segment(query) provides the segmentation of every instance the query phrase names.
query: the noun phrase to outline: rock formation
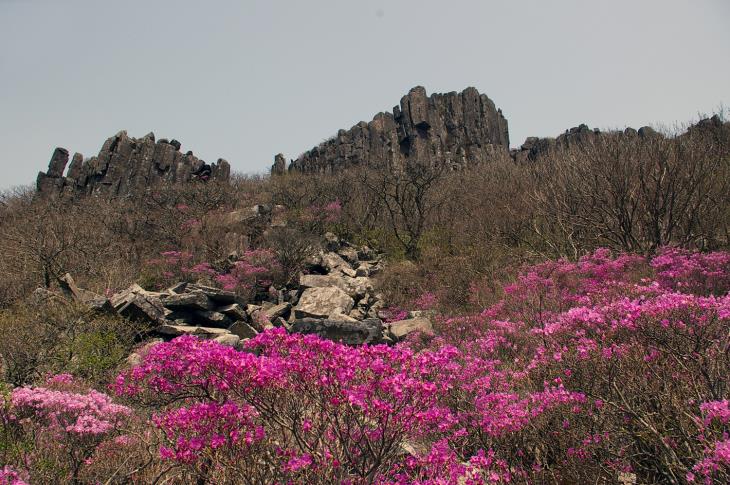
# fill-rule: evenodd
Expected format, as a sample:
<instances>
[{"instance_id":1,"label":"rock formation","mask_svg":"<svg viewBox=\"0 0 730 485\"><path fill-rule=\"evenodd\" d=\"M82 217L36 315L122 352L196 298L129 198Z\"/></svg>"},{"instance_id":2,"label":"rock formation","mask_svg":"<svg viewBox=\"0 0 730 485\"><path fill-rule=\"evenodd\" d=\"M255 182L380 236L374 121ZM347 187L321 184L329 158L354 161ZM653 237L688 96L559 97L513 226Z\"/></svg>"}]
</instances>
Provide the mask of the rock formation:
<instances>
[{"instance_id":1,"label":"rock formation","mask_svg":"<svg viewBox=\"0 0 730 485\"><path fill-rule=\"evenodd\" d=\"M364 165L375 167L398 167L412 161L420 163L446 163L452 166L480 163L508 153L509 143L507 121L489 98L471 86L460 93L433 94L428 97L423 87L415 87L401 99L400 106L394 107L392 113L378 113L370 123L360 122L349 130L340 130L335 137L304 153L290 164L289 170L307 173L324 173L333 172L349 166ZM282 155L277 155L271 174L284 173L284 160Z\"/></svg>"},{"instance_id":2,"label":"rock formation","mask_svg":"<svg viewBox=\"0 0 730 485\"><path fill-rule=\"evenodd\" d=\"M69 273L58 279L61 295L45 289L37 289L30 300L37 304L70 300L88 307L93 311L117 315L142 324L144 336L167 340L182 335L191 335L239 348L241 343L270 328L279 327L291 333L314 334L350 345L393 343L403 340L414 332L433 334L431 319L423 312L408 312L406 320L390 321L391 312L386 309L383 295L376 292L372 278L383 269L382 255L366 247L358 248L328 232L325 236L325 248L313 255L297 284L276 288L266 288L248 300L233 292L201 283L181 282L161 291L147 291L136 283L108 298L78 287Z\"/></svg>"},{"instance_id":3,"label":"rock formation","mask_svg":"<svg viewBox=\"0 0 730 485\"><path fill-rule=\"evenodd\" d=\"M603 132L583 124L567 130L556 138L529 137L518 149L510 150L507 121L489 98L471 86L460 93L454 92L427 96L425 89L419 86L412 89L390 113L379 113L369 122L360 122L348 130L339 130L336 135L291 161L287 170L309 174L330 173L354 166L363 166L377 169L401 167L412 161L427 164L445 163L454 168L485 162L507 156L519 163L530 162L577 147L583 147L605 136L652 138L664 136L649 127ZM699 121L688 130L716 130L728 126L718 116ZM287 171L285 157L279 153L271 169L271 175L281 175Z\"/></svg>"},{"instance_id":4,"label":"rock formation","mask_svg":"<svg viewBox=\"0 0 730 485\"><path fill-rule=\"evenodd\" d=\"M47 196L56 196L60 194L77 195L87 195L94 194L106 197L140 196L150 187L162 183L178 184L198 180L214 180L227 182L230 174L230 167L227 161L220 159L215 164L208 164L194 156L191 150L184 154L180 150L181 144L176 140L169 141L165 139L156 140L153 132L139 139L129 137L125 130L106 140L97 156L86 160L78 152L74 155L65 177L64 172L69 159L69 152L64 148L56 148L51 158L47 173L40 172L37 179L37 189L40 194Z\"/></svg>"},{"instance_id":5,"label":"rock formation","mask_svg":"<svg viewBox=\"0 0 730 485\"><path fill-rule=\"evenodd\" d=\"M519 149L511 150L510 154L516 162L534 162L550 155L555 155L573 148L589 148L590 144L595 142L602 137L617 137L623 140L628 140L636 137L643 139L663 138L665 136L647 125L636 130L630 127L622 131L607 131L603 132L596 128L591 130L585 123L565 131L556 138L548 138L528 137ZM688 128L687 132L679 136L685 136L702 131L706 133L717 133L721 130L730 130L730 123L722 121L717 115L710 118L703 119Z\"/></svg>"}]
</instances>

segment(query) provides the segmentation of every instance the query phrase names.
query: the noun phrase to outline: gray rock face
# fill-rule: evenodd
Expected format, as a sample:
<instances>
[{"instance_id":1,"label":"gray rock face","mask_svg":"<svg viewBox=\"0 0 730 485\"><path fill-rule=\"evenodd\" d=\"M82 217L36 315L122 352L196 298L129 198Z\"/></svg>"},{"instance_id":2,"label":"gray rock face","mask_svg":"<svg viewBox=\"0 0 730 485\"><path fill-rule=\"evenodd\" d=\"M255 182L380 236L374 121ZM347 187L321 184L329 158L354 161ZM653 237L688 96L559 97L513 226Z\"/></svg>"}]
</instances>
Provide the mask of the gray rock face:
<instances>
[{"instance_id":1,"label":"gray rock face","mask_svg":"<svg viewBox=\"0 0 730 485\"><path fill-rule=\"evenodd\" d=\"M294 309L296 318L304 318L308 317L317 318L326 318L330 315L336 313L348 314L354 306L354 300L338 287L325 287L323 288L308 288L302 294L297 305Z\"/></svg>"},{"instance_id":2,"label":"gray rock face","mask_svg":"<svg viewBox=\"0 0 730 485\"><path fill-rule=\"evenodd\" d=\"M69 151L59 147L53 152L48 171L39 173L37 180L37 191L43 195L56 196L60 194L81 195L94 194L109 197L139 196L152 186L163 183L174 184L213 180L227 183L230 173L230 166L227 161L220 159L216 163L208 164L194 156L191 151L184 155L180 150L180 142L168 142L163 139L155 142L155 135L151 133L140 139L129 137L125 130L106 140L97 156L84 161L82 154L75 154L65 177L64 171L69 158Z\"/></svg>"},{"instance_id":3,"label":"gray rock face","mask_svg":"<svg viewBox=\"0 0 730 485\"><path fill-rule=\"evenodd\" d=\"M271 169L271 173L275 175L280 175L285 173L286 169L286 161L283 154L280 153L275 156L275 160L273 165Z\"/></svg>"},{"instance_id":4,"label":"gray rock face","mask_svg":"<svg viewBox=\"0 0 730 485\"><path fill-rule=\"evenodd\" d=\"M383 331L382 322L376 319L372 319L355 322L331 320L322 320L306 318L294 321L291 327L291 333L310 334L318 335L319 337L340 342L349 345L375 344L383 342Z\"/></svg>"},{"instance_id":5,"label":"gray rock face","mask_svg":"<svg viewBox=\"0 0 730 485\"><path fill-rule=\"evenodd\" d=\"M54 150L50 161L47 175L50 177L60 177L62 176L69 159L69 152L64 148L59 147Z\"/></svg>"},{"instance_id":6,"label":"gray rock face","mask_svg":"<svg viewBox=\"0 0 730 485\"><path fill-rule=\"evenodd\" d=\"M419 86L412 89L390 113L378 113L371 122L360 122L349 130L341 130L332 138L300 156L290 164L289 170L307 173L321 173L334 172L350 166L364 165L376 167L401 167L411 160L421 163L444 163L454 166L479 163L509 154L509 139L507 121L489 98L471 86L460 93L454 92L427 96L425 89ZM272 174L282 173L283 156L272 166Z\"/></svg>"},{"instance_id":7,"label":"gray rock face","mask_svg":"<svg viewBox=\"0 0 730 485\"><path fill-rule=\"evenodd\" d=\"M201 291L192 291L194 292L171 295L164 299L164 306L172 310L178 310L182 309L189 310L212 310L215 306L210 297Z\"/></svg>"},{"instance_id":8,"label":"gray rock face","mask_svg":"<svg viewBox=\"0 0 730 485\"><path fill-rule=\"evenodd\" d=\"M567 130L556 138L546 138L528 137L520 148L510 152L512 157L517 163L534 162L548 156L558 154L572 148L585 148L598 139L608 136L621 137L633 137L638 136L642 138L659 137L663 136L648 126L642 127L638 131L630 127L621 132L601 132L598 128L590 129L585 123Z\"/></svg>"}]
</instances>

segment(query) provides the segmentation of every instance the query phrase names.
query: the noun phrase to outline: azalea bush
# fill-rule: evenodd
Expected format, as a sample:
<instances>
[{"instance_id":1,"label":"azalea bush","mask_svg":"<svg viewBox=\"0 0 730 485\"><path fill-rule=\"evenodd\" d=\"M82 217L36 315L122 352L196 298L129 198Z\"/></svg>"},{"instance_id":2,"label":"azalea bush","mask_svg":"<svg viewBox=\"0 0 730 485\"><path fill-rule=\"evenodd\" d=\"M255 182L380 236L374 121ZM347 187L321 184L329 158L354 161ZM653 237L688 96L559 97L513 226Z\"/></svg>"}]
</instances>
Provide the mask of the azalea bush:
<instances>
[{"instance_id":1,"label":"azalea bush","mask_svg":"<svg viewBox=\"0 0 730 485\"><path fill-rule=\"evenodd\" d=\"M143 482L162 480L177 483L307 483L389 484L576 483L617 482L620 475L636 477L637 483L729 483L730 474L730 301L726 284L730 266L726 253L695 254L666 248L653 258L599 250L576 261L557 260L524 267L490 305L472 314L436 317L436 337L408 339L401 344L351 347L312 336L290 335L280 328L269 330L248 341L241 351L187 335L150 347L137 366L122 371L110 385L109 395L81 388L66 375L36 388L22 387L11 391L4 417L5 441L25 444L6 456L10 473L39 477L40 456L53 456L68 478L105 481L108 476ZM424 309L433 305L434 294L421 295ZM61 455L61 444L71 446L73 455Z\"/></svg>"},{"instance_id":2,"label":"azalea bush","mask_svg":"<svg viewBox=\"0 0 730 485\"><path fill-rule=\"evenodd\" d=\"M21 455L22 464L32 470L31 476L35 481L79 483L83 467L91 464L97 447L109 438L120 434L132 412L130 408L113 402L112 398L106 394L92 389L85 389L68 374L61 374L49 378L44 386L15 388L9 396L9 406L2 417L6 435L13 434L21 439L29 449Z\"/></svg>"}]
</instances>

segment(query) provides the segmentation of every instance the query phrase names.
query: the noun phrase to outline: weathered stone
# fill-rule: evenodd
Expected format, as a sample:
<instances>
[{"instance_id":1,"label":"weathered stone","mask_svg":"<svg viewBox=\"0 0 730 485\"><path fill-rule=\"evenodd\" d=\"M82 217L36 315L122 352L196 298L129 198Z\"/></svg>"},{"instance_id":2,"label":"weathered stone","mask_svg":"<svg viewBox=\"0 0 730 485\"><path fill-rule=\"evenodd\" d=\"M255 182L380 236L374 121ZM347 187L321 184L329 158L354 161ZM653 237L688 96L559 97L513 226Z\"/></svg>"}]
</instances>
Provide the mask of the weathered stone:
<instances>
[{"instance_id":1,"label":"weathered stone","mask_svg":"<svg viewBox=\"0 0 730 485\"><path fill-rule=\"evenodd\" d=\"M211 310L216 307L210 298L206 294L201 291L195 291L193 292L171 295L164 299L164 306L170 309Z\"/></svg>"},{"instance_id":2,"label":"weathered stone","mask_svg":"<svg viewBox=\"0 0 730 485\"><path fill-rule=\"evenodd\" d=\"M350 317L358 321L367 318L367 310L364 309L360 307L358 307L350 311L349 316Z\"/></svg>"},{"instance_id":3,"label":"weathered stone","mask_svg":"<svg viewBox=\"0 0 730 485\"><path fill-rule=\"evenodd\" d=\"M419 317L421 318L415 318L393 322L391 322L388 326L387 334L395 340L401 340L409 334L416 331L422 332L428 334L433 334L433 327L431 321L427 318Z\"/></svg>"},{"instance_id":4,"label":"weathered stone","mask_svg":"<svg viewBox=\"0 0 730 485\"><path fill-rule=\"evenodd\" d=\"M236 293L213 287L195 284L188 285L188 291L200 291L203 293L216 303L225 304L230 304L238 302L241 300Z\"/></svg>"},{"instance_id":5,"label":"weathered stone","mask_svg":"<svg viewBox=\"0 0 730 485\"><path fill-rule=\"evenodd\" d=\"M50 160L48 169L47 174L50 177L63 177L64 171L69 159L69 153L67 149L59 147L57 147L54 151Z\"/></svg>"},{"instance_id":6,"label":"weathered stone","mask_svg":"<svg viewBox=\"0 0 730 485\"><path fill-rule=\"evenodd\" d=\"M254 314L262 309L263 308L259 305L248 304L245 309L246 313L250 316L253 316Z\"/></svg>"},{"instance_id":7,"label":"weathered stone","mask_svg":"<svg viewBox=\"0 0 730 485\"><path fill-rule=\"evenodd\" d=\"M248 316L244 308L240 304L236 303L232 303L232 304L217 308L217 311L226 315L234 320L246 320Z\"/></svg>"},{"instance_id":8,"label":"weathered stone","mask_svg":"<svg viewBox=\"0 0 730 485\"><path fill-rule=\"evenodd\" d=\"M232 334L224 334L226 335L221 335L214 338L213 340L225 346L236 348L240 343L241 339L239 336Z\"/></svg>"},{"instance_id":9,"label":"weathered stone","mask_svg":"<svg viewBox=\"0 0 730 485\"><path fill-rule=\"evenodd\" d=\"M271 168L271 175L283 175L286 171L286 160L283 154L279 153L275 157L273 166Z\"/></svg>"},{"instance_id":10,"label":"weathered stone","mask_svg":"<svg viewBox=\"0 0 730 485\"><path fill-rule=\"evenodd\" d=\"M191 335L198 336L202 338L212 338L223 335L231 334L227 329L196 326L165 324L155 328L157 333L165 336L174 337L184 335Z\"/></svg>"},{"instance_id":11,"label":"weathered stone","mask_svg":"<svg viewBox=\"0 0 730 485\"><path fill-rule=\"evenodd\" d=\"M370 276L370 271L371 265L368 263L364 262L360 263L356 270L356 276L359 277L366 277Z\"/></svg>"},{"instance_id":12,"label":"weathered stone","mask_svg":"<svg viewBox=\"0 0 730 485\"><path fill-rule=\"evenodd\" d=\"M166 289L165 292L169 294L179 294L184 293L186 288L187 288L188 283L186 282L180 282Z\"/></svg>"},{"instance_id":13,"label":"weathered stone","mask_svg":"<svg viewBox=\"0 0 730 485\"><path fill-rule=\"evenodd\" d=\"M293 306L297 304L299 297L299 291L295 289L294 289L285 293L285 300L291 304Z\"/></svg>"},{"instance_id":14,"label":"weathered stone","mask_svg":"<svg viewBox=\"0 0 730 485\"><path fill-rule=\"evenodd\" d=\"M72 160L67 173L67 178L72 180L76 183L81 182L80 178L82 174L83 164L83 155L77 152L73 154Z\"/></svg>"},{"instance_id":15,"label":"weathered stone","mask_svg":"<svg viewBox=\"0 0 730 485\"><path fill-rule=\"evenodd\" d=\"M91 309L103 313L113 313L115 309L108 298L78 287L70 274L68 272L58 279L59 285L66 297L83 304L87 306Z\"/></svg>"},{"instance_id":16,"label":"weathered stone","mask_svg":"<svg viewBox=\"0 0 730 485\"><path fill-rule=\"evenodd\" d=\"M337 254L332 252L328 252L321 256L321 263L324 268L330 273L338 270L346 269L350 270L352 269L348 263L340 256Z\"/></svg>"},{"instance_id":17,"label":"weathered stone","mask_svg":"<svg viewBox=\"0 0 730 485\"><path fill-rule=\"evenodd\" d=\"M138 321L147 323L156 324L164 320L164 308L159 299L141 294L132 294L123 305L117 309L118 314L133 321Z\"/></svg>"},{"instance_id":18,"label":"weathered stone","mask_svg":"<svg viewBox=\"0 0 730 485\"><path fill-rule=\"evenodd\" d=\"M290 326L286 319L282 317L278 317L272 320L272 322L273 326L278 328L282 328L282 327L288 330L290 329Z\"/></svg>"},{"instance_id":19,"label":"weathered stone","mask_svg":"<svg viewBox=\"0 0 730 485\"><path fill-rule=\"evenodd\" d=\"M507 121L487 96L479 93L475 88L468 88L460 93L434 94L429 97L423 87L415 87L401 99L400 106L395 106L392 113L378 113L370 123L361 122L346 131L341 129L336 136L305 153L291 163L289 170L307 173L325 173L337 171L352 166L401 167L413 161L426 164L444 163L450 166L484 162L508 155L509 143Z\"/></svg>"},{"instance_id":20,"label":"weathered stone","mask_svg":"<svg viewBox=\"0 0 730 485\"><path fill-rule=\"evenodd\" d=\"M335 286L340 287L342 279L332 275L321 275L314 274L310 275L301 275L299 281L300 288L319 288Z\"/></svg>"},{"instance_id":21,"label":"weathered stone","mask_svg":"<svg viewBox=\"0 0 730 485\"><path fill-rule=\"evenodd\" d=\"M179 310L175 310L165 309L165 320L172 321L179 325L190 325L195 326L199 324L196 318L195 313L196 310L187 310L183 309Z\"/></svg>"},{"instance_id":22,"label":"weathered stone","mask_svg":"<svg viewBox=\"0 0 730 485\"><path fill-rule=\"evenodd\" d=\"M334 233L330 232L326 232L323 237L325 249L328 251L333 252L337 251L340 247L340 241L338 237Z\"/></svg>"},{"instance_id":23,"label":"weathered stone","mask_svg":"<svg viewBox=\"0 0 730 485\"><path fill-rule=\"evenodd\" d=\"M292 307L291 303L285 302L280 304L275 305L262 309L267 316L272 321L279 317L287 318Z\"/></svg>"},{"instance_id":24,"label":"weathered stone","mask_svg":"<svg viewBox=\"0 0 730 485\"><path fill-rule=\"evenodd\" d=\"M344 247L337 251L337 254L340 256L352 266L356 266L358 262L358 251L351 247Z\"/></svg>"},{"instance_id":25,"label":"weathered stone","mask_svg":"<svg viewBox=\"0 0 730 485\"><path fill-rule=\"evenodd\" d=\"M113 295L110 300L115 309L117 310L131 299L132 296L136 294L146 294L146 290L137 284L134 284L122 291Z\"/></svg>"},{"instance_id":26,"label":"weathered stone","mask_svg":"<svg viewBox=\"0 0 730 485\"><path fill-rule=\"evenodd\" d=\"M338 269L341 273L354 279L357 275L356 271L349 267L342 267Z\"/></svg>"},{"instance_id":27,"label":"weathered stone","mask_svg":"<svg viewBox=\"0 0 730 485\"><path fill-rule=\"evenodd\" d=\"M372 281L366 277L349 277L342 274L335 273L327 275L302 275L300 278L300 288L321 288L336 287L346 292L351 298L358 299L362 298L367 292L373 289Z\"/></svg>"},{"instance_id":28,"label":"weathered stone","mask_svg":"<svg viewBox=\"0 0 730 485\"><path fill-rule=\"evenodd\" d=\"M329 315L338 311L344 314L349 313L353 307L354 303L353 299L342 290L336 287L329 287L327 288L308 288L302 294L297 305L294 309L296 318L304 318L308 317L319 318L325 318Z\"/></svg>"},{"instance_id":29,"label":"weathered stone","mask_svg":"<svg viewBox=\"0 0 730 485\"><path fill-rule=\"evenodd\" d=\"M382 342L383 334L382 322L376 319L366 320L359 322L349 322L306 318L293 321L291 329L291 333L310 334L315 334L322 338L337 341L349 345L376 344Z\"/></svg>"},{"instance_id":30,"label":"weathered stone","mask_svg":"<svg viewBox=\"0 0 730 485\"><path fill-rule=\"evenodd\" d=\"M231 333L236 335L242 339L254 338L258 333L252 326L247 323L239 321L229 327L228 329Z\"/></svg>"},{"instance_id":31,"label":"weathered stone","mask_svg":"<svg viewBox=\"0 0 730 485\"><path fill-rule=\"evenodd\" d=\"M194 180L203 181L213 180L226 183L230 174L230 166L225 160L219 159L217 163L210 165L197 158L190 152L184 156L179 150L180 143L175 141L170 143L162 139L155 143L154 133L138 139L130 137L123 130L114 136L106 140L97 156L85 161L81 155L74 157L66 178L63 174L68 160L68 150L59 147L55 150L46 173L39 173L37 181L37 191L45 196L56 196L67 191L74 196L93 194L109 198L114 197L139 196L145 193L150 187L161 184L184 184Z\"/></svg>"},{"instance_id":32,"label":"weathered stone","mask_svg":"<svg viewBox=\"0 0 730 485\"><path fill-rule=\"evenodd\" d=\"M216 311L204 310L199 310L194 313L194 321L199 325L209 327L214 327L227 328L232 323L230 318L224 314Z\"/></svg>"},{"instance_id":33,"label":"weathered stone","mask_svg":"<svg viewBox=\"0 0 730 485\"><path fill-rule=\"evenodd\" d=\"M330 320L348 322L358 322L358 319L348 314L344 314L342 313L338 310L327 317L328 320Z\"/></svg>"}]
</instances>

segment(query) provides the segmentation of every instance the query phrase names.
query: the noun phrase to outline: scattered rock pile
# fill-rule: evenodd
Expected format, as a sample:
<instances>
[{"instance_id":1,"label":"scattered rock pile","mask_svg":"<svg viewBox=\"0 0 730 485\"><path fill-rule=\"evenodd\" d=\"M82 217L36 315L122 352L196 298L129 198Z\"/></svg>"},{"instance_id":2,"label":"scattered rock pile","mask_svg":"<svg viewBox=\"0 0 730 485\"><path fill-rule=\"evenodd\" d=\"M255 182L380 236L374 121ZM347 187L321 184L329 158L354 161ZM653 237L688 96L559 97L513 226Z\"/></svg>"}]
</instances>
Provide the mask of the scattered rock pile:
<instances>
[{"instance_id":1,"label":"scattered rock pile","mask_svg":"<svg viewBox=\"0 0 730 485\"><path fill-rule=\"evenodd\" d=\"M412 311L407 320L384 323L385 314L383 296L376 291L372 277L383 269L381 255L366 247L357 248L329 233L325 237L325 247L309 261L306 272L300 275L299 284L293 288L259 293L259 300L249 303L233 292L201 284L182 282L162 291L149 291L135 284L108 299L77 287L69 274L59 280L65 296L99 311L116 313L126 318L146 325L150 337L169 339L182 335L193 335L206 339L211 339L233 347L267 329L281 327L292 333L313 334L350 345L395 343L415 331L432 333L433 329L429 318Z\"/></svg>"}]
</instances>

